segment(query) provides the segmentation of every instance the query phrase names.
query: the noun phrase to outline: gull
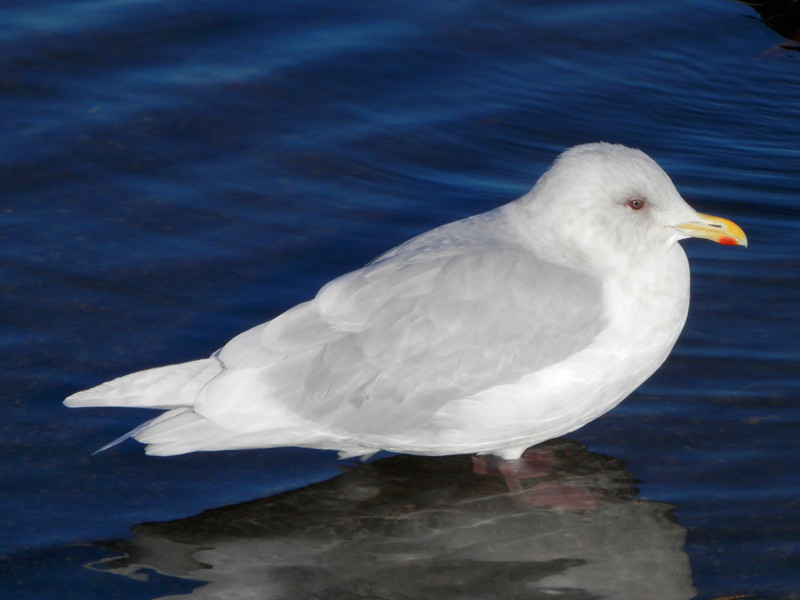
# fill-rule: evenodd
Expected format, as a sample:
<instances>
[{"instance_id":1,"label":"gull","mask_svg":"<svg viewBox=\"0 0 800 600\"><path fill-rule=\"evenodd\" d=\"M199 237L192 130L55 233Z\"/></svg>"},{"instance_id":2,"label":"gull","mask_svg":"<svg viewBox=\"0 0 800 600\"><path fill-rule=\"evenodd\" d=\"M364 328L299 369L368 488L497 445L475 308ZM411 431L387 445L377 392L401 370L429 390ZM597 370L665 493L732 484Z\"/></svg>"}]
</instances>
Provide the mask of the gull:
<instances>
[{"instance_id":1,"label":"gull","mask_svg":"<svg viewBox=\"0 0 800 600\"><path fill-rule=\"evenodd\" d=\"M165 412L105 447L131 437L145 444L148 455L171 455L200 451L295 446L339 451L340 457L367 457L379 451L436 456L472 453L516 459L530 446L575 430L613 408L654 373L666 359L684 326L689 306L690 282L688 260L678 241L692 236L728 245L748 245L744 232L729 220L696 212L683 200L667 174L645 152L619 145L593 142L564 151L528 193L496 209L435 228L393 248L361 268L332 280L308 301L238 335L209 358L137 372L72 395L64 401L68 407L108 406L157 408Z\"/></svg>"}]
</instances>

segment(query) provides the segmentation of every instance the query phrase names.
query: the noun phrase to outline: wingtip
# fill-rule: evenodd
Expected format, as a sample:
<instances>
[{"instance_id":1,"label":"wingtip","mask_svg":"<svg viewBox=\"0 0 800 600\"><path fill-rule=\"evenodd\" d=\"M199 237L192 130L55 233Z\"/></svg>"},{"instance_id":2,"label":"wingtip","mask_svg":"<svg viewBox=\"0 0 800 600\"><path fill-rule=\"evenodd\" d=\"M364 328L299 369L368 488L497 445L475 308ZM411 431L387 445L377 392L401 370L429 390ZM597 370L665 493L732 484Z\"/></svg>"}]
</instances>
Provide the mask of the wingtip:
<instances>
[{"instance_id":1,"label":"wingtip","mask_svg":"<svg viewBox=\"0 0 800 600\"><path fill-rule=\"evenodd\" d=\"M91 388L93 389L79 391L72 394L67 397L62 401L63 405L69 408L76 408L97 406L101 406L103 405L102 401L98 401L98 394L92 392L98 388Z\"/></svg>"},{"instance_id":2,"label":"wingtip","mask_svg":"<svg viewBox=\"0 0 800 600\"><path fill-rule=\"evenodd\" d=\"M63 405L69 408L74 408L80 406L80 400L76 398L80 395L80 392L69 396L62 401Z\"/></svg>"}]
</instances>

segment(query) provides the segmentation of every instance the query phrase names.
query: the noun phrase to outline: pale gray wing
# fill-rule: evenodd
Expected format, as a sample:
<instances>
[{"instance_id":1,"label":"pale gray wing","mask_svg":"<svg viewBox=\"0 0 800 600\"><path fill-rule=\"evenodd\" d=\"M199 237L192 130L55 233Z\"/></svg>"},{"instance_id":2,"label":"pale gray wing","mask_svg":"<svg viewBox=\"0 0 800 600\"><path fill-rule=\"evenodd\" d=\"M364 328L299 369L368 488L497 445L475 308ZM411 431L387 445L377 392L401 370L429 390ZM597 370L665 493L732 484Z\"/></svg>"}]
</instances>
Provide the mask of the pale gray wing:
<instances>
[{"instance_id":1,"label":"pale gray wing","mask_svg":"<svg viewBox=\"0 0 800 600\"><path fill-rule=\"evenodd\" d=\"M320 428L346 435L391 433L425 425L444 404L513 380L560 361L589 344L604 325L600 282L591 276L538 259L522 245L511 241L493 212L436 229L389 252L366 267L337 279L323 288L315 300L299 305L281 316L232 340L218 355L227 370L210 384L195 407L200 414L234 430L257 430L285 424L316 423Z\"/></svg>"},{"instance_id":2,"label":"pale gray wing","mask_svg":"<svg viewBox=\"0 0 800 600\"><path fill-rule=\"evenodd\" d=\"M380 273L348 281L342 301L348 319L332 322L352 328L326 343L307 371L300 412L307 418L346 432L385 433L423 426L433 413L449 402L497 385L515 381L520 377L560 361L587 346L603 327L601 286L596 278L537 259L517 247L509 246L443 256L408 266L384 265ZM369 299L359 303L359 293ZM382 295L376 290L388 290L392 292Z\"/></svg>"}]
</instances>

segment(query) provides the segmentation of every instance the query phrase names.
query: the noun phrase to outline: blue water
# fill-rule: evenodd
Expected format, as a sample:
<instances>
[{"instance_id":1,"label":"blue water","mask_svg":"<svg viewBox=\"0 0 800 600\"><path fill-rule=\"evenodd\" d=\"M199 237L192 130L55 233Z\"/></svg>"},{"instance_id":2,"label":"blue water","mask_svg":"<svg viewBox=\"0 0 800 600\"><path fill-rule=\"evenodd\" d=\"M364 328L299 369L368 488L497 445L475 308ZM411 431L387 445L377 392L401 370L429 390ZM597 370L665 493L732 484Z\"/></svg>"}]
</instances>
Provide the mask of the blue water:
<instances>
[{"instance_id":1,"label":"blue water","mask_svg":"<svg viewBox=\"0 0 800 600\"><path fill-rule=\"evenodd\" d=\"M655 2L546 1L329 3L317 0L257 3L242 0L74 2L5 2L0 9L0 350L2 357L0 596L4 598L155 598L205 589L197 575L153 570L146 581L86 566L120 555L97 540L126 540L137 523L175 520L329 479L342 468L332 453L287 449L151 458L132 441L93 457L93 451L151 415L145 411L67 410L60 402L67 394L134 370L206 356L239 332L311 297L321 285L411 236L441 223L492 208L525 192L561 149L577 143L604 140L640 147L660 162L695 209L732 218L746 230L751 244L747 250L691 241L684 244L693 265L693 299L689 322L672 356L656 375L612 413L569 436L595 453L619 459L639 482L639 503L665 504L686 540L669 551L687 556L691 571L674 596L708 598L737 594L772 599L800 598L800 350L800 153L796 141L800 112L800 57L746 5L728 0Z\"/></svg>"}]
</instances>

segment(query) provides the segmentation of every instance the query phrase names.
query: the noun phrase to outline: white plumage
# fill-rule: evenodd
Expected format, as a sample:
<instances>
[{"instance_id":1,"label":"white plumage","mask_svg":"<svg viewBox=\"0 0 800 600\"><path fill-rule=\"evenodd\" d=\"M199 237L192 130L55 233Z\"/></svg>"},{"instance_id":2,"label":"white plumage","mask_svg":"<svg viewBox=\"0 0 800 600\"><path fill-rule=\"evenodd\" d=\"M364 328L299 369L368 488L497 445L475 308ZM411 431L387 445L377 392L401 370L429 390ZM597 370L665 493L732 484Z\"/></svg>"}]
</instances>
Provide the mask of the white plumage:
<instances>
[{"instance_id":1,"label":"white plumage","mask_svg":"<svg viewBox=\"0 0 800 600\"><path fill-rule=\"evenodd\" d=\"M379 450L434 455L479 452L516 458L530 445L572 431L612 408L656 370L666 358L685 322L689 299L689 273L686 258L677 241L690 235L727 243L747 244L743 232L730 221L696 213L683 201L666 174L641 151L608 144L589 144L566 151L528 194L495 210L434 229L389 251L365 267L327 283L313 299L237 336L210 358L135 373L70 396L66 406L119 406L163 408L166 412L130 433L152 454L165 455L195 451L261 447L298 446L339 450L342 456L369 455Z\"/></svg>"}]
</instances>

